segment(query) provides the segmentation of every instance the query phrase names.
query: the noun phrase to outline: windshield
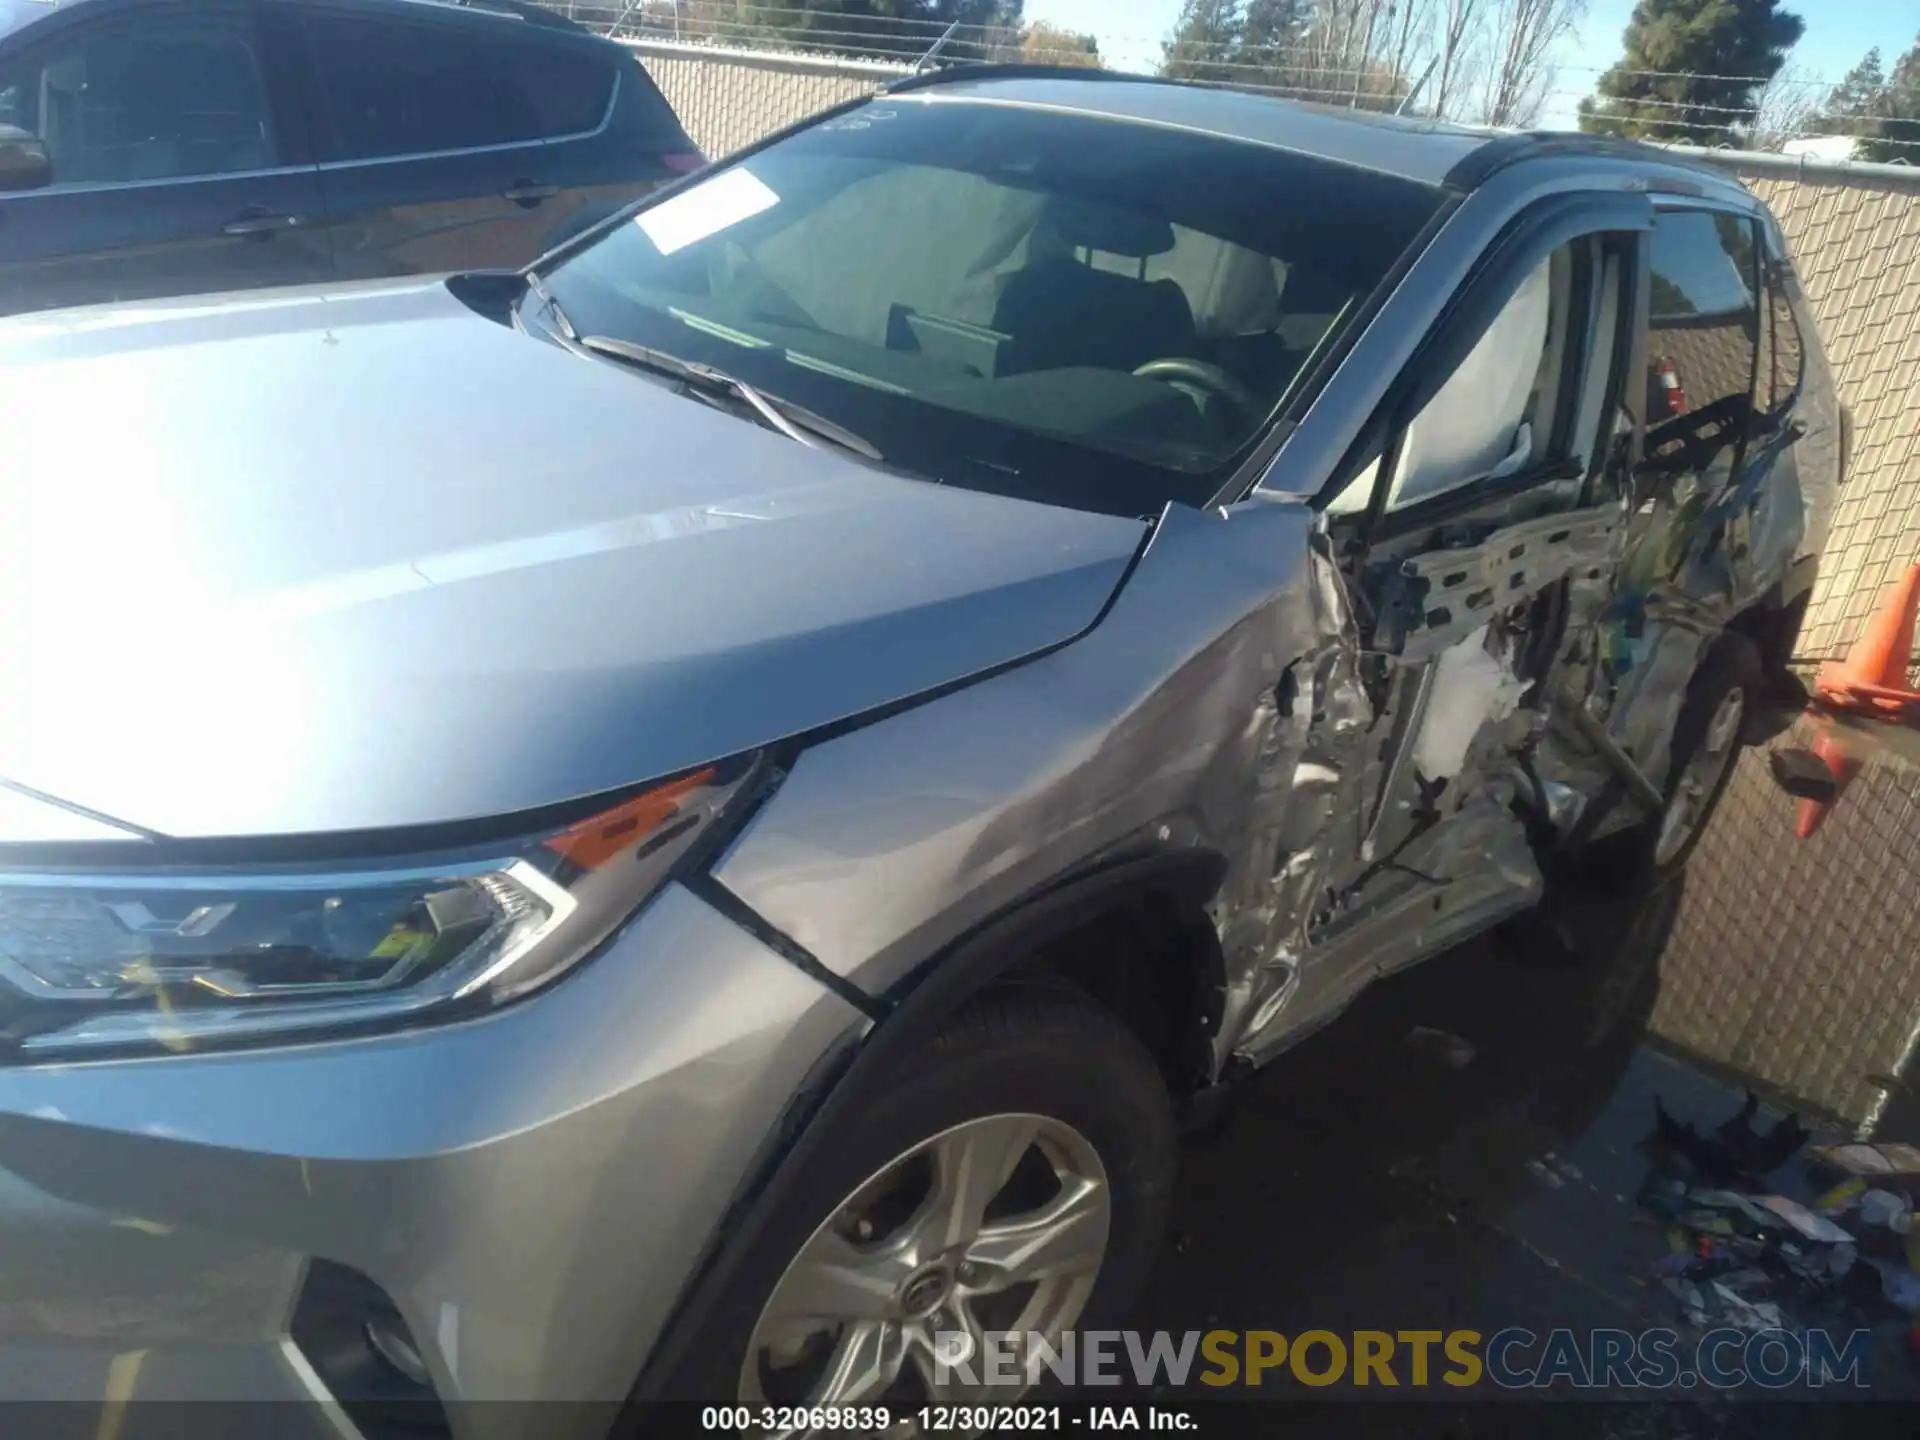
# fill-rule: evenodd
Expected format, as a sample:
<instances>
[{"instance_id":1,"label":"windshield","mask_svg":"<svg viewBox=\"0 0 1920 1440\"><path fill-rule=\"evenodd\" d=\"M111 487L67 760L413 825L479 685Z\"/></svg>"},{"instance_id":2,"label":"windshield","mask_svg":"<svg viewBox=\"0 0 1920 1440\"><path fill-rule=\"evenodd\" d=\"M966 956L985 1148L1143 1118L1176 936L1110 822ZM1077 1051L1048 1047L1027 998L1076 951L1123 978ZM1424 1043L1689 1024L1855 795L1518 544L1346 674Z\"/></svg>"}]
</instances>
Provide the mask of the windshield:
<instances>
[{"instance_id":1,"label":"windshield","mask_svg":"<svg viewBox=\"0 0 1920 1440\"><path fill-rule=\"evenodd\" d=\"M640 213L549 272L548 285L579 335L611 336L716 367L863 436L895 467L948 483L1118 514L1153 515L1169 500L1201 505L1260 436L1312 359L1377 285L1438 205L1439 191L1352 167L1221 138L1103 118L950 99L883 98L775 144Z\"/></svg>"}]
</instances>

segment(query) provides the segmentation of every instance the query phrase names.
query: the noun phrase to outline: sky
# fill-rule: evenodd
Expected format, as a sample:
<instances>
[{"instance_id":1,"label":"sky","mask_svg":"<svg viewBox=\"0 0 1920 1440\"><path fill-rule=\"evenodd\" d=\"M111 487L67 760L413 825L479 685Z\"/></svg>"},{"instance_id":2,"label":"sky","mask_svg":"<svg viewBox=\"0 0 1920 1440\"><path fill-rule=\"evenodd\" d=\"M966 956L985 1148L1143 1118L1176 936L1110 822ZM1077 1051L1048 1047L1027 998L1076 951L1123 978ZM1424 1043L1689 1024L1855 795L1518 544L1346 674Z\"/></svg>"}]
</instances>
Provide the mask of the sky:
<instances>
[{"instance_id":1,"label":"sky","mask_svg":"<svg viewBox=\"0 0 1920 1440\"><path fill-rule=\"evenodd\" d=\"M1819 98L1873 47L1880 46L1887 64L1913 44L1920 31L1920 0L1789 0L1785 7L1806 22L1803 37L1788 58L1788 65L1810 83L1804 88ZM1172 30L1181 0L1026 0L1025 15L1030 20L1043 20L1097 36L1107 63L1130 69L1157 67L1161 40ZM1589 0L1586 16L1576 31L1559 46L1557 81L1540 123L1547 127L1573 127L1578 100L1590 92L1599 74L1621 55L1621 39L1635 0Z\"/></svg>"}]
</instances>

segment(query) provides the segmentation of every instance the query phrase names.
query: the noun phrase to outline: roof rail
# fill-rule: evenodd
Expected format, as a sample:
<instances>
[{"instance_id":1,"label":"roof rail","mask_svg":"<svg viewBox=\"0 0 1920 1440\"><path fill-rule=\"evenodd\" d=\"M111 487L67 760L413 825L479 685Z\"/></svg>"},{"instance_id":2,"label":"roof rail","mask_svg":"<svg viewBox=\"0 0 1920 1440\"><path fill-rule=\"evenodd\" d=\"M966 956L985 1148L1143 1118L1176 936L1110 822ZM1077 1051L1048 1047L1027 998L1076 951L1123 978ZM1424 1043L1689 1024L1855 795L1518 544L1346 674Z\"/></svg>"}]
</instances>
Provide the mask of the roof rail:
<instances>
[{"instance_id":1,"label":"roof rail","mask_svg":"<svg viewBox=\"0 0 1920 1440\"><path fill-rule=\"evenodd\" d=\"M1587 133L1536 130L1510 132L1496 137L1464 158L1448 175L1447 183L1457 189L1471 189L1483 183L1501 168L1526 160L1562 156L1625 160L1707 175L1724 184L1725 171L1693 156L1642 141Z\"/></svg>"},{"instance_id":2,"label":"roof rail","mask_svg":"<svg viewBox=\"0 0 1920 1440\"><path fill-rule=\"evenodd\" d=\"M1160 85L1176 85L1185 83L1168 77L1144 75L1101 68L1019 62L1006 63L961 61L907 75L883 87L880 93L894 94L976 79L1060 79Z\"/></svg>"}]
</instances>

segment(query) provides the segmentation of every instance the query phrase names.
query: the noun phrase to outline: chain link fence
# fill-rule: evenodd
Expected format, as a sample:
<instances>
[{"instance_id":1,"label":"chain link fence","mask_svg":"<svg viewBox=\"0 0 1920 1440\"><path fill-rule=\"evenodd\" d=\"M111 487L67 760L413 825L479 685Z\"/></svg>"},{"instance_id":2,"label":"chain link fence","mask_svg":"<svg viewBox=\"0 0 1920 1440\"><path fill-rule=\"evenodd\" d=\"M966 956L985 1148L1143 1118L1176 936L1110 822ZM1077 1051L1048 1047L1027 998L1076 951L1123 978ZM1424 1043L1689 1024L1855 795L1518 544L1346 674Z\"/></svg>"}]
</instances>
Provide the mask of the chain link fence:
<instances>
[{"instance_id":1,"label":"chain link fence","mask_svg":"<svg viewBox=\"0 0 1920 1440\"><path fill-rule=\"evenodd\" d=\"M1753 1074L1780 1090L1870 1126L1889 1094L1874 1077L1896 1077L1911 1066L1920 1019L1920 772L1870 762L1824 827L1806 842L1793 839L1794 805L1773 786L1764 754L1750 752L1739 765L1719 814L1691 861L1685 905L1665 954L1655 1030L1690 1049ZM1809 165L1797 169L1728 156L1723 161L1769 204L1785 231L1854 426L1849 468L1800 649L1808 657L1843 653L1896 579L1920 557L1920 247L1920 178Z\"/></svg>"}]
</instances>

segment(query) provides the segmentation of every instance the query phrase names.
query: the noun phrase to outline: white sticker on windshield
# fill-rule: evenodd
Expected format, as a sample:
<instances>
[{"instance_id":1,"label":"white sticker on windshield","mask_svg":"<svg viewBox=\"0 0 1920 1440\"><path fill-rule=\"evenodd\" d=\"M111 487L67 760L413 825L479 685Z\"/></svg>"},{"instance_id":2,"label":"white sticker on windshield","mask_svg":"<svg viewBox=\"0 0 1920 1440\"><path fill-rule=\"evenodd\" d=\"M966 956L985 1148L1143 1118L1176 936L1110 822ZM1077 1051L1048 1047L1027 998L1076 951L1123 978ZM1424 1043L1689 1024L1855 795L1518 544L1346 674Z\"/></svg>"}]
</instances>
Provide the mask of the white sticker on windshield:
<instances>
[{"instance_id":1,"label":"white sticker on windshield","mask_svg":"<svg viewBox=\"0 0 1920 1440\"><path fill-rule=\"evenodd\" d=\"M635 221L663 255L667 255L775 206L780 197L747 169L735 167L638 214Z\"/></svg>"}]
</instances>

